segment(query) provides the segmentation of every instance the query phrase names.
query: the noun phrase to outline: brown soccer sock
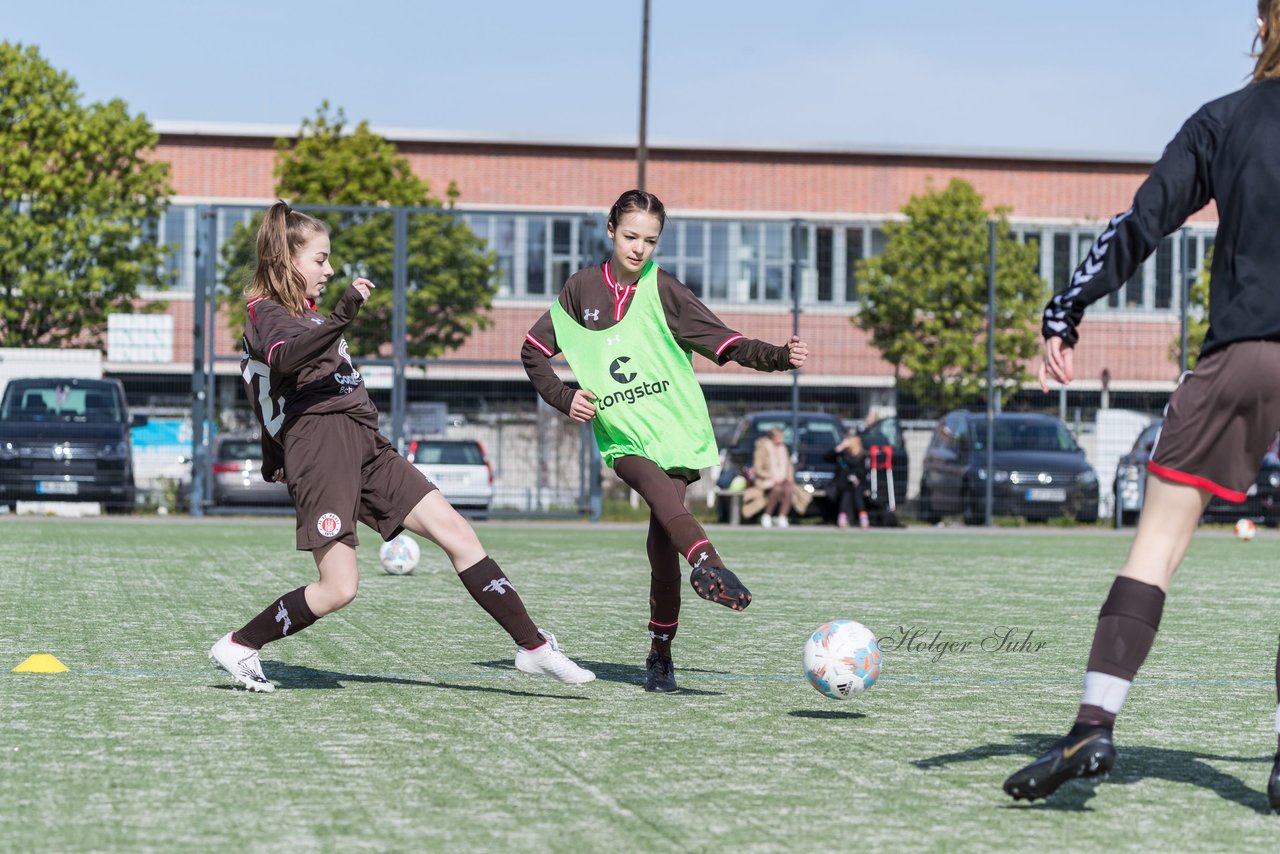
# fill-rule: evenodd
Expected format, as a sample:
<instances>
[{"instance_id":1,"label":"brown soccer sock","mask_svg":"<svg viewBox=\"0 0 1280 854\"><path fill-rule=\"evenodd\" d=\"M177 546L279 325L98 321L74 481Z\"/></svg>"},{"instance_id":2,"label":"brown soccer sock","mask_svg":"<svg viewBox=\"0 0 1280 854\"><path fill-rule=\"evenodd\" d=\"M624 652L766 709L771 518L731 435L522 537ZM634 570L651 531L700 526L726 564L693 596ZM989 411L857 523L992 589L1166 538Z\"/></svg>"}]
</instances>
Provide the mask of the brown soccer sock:
<instances>
[{"instance_id":1,"label":"brown soccer sock","mask_svg":"<svg viewBox=\"0 0 1280 854\"><path fill-rule=\"evenodd\" d=\"M671 656L671 644L677 630L682 580L680 557L665 530L656 519L651 518L647 548L651 569L649 633L652 651L666 657Z\"/></svg>"},{"instance_id":2,"label":"brown soccer sock","mask_svg":"<svg viewBox=\"0 0 1280 854\"><path fill-rule=\"evenodd\" d=\"M317 618L308 606L305 597L305 587L301 587L285 594L274 604L265 609L232 635L233 642L255 649L260 649L268 643L298 632L316 622Z\"/></svg>"},{"instance_id":3,"label":"brown soccer sock","mask_svg":"<svg viewBox=\"0 0 1280 854\"><path fill-rule=\"evenodd\" d=\"M487 556L481 561L459 573L459 577L469 593L482 608L507 631L517 645L527 649L535 649L544 643L517 592L493 559Z\"/></svg>"},{"instance_id":4,"label":"brown soccer sock","mask_svg":"<svg viewBox=\"0 0 1280 854\"><path fill-rule=\"evenodd\" d=\"M724 563L715 547L706 536L705 531L693 516L687 512L668 521L666 527L672 542L691 567L703 566L723 567Z\"/></svg>"},{"instance_id":5,"label":"brown soccer sock","mask_svg":"<svg viewBox=\"0 0 1280 854\"><path fill-rule=\"evenodd\" d=\"M672 545L693 566L703 565L721 567L723 563L718 553L707 537L704 529L688 511L684 504L685 484L678 478L668 474L651 461L637 456L625 456L614 462L615 473L644 499L651 510L651 518L665 530Z\"/></svg>"},{"instance_id":6,"label":"brown soccer sock","mask_svg":"<svg viewBox=\"0 0 1280 854\"><path fill-rule=\"evenodd\" d=\"M1086 726L1112 726L1127 694L1128 688L1152 647L1162 614L1166 594L1158 587L1121 576L1115 579L1109 594L1101 609L1087 666L1084 697L1078 711L1077 723Z\"/></svg>"}]
</instances>

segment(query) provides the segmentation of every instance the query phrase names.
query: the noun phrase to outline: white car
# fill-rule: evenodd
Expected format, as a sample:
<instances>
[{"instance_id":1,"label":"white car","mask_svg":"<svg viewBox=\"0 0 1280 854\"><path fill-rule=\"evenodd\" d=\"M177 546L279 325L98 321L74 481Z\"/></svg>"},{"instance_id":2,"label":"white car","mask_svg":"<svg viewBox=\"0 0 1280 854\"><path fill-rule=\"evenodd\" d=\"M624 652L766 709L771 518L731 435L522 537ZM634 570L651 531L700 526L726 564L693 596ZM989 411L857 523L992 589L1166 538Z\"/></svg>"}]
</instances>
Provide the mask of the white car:
<instances>
[{"instance_id":1,"label":"white car","mask_svg":"<svg viewBox=\"0 0 1280 854\"><path fill-rule=\"evenodd\" d=\"M443 496L458 510L488 511L493 495L493 474L482 446L474 440L418 439L410 442L406 454L409 461L440 489Z\"/></svg>"}]
</instances>

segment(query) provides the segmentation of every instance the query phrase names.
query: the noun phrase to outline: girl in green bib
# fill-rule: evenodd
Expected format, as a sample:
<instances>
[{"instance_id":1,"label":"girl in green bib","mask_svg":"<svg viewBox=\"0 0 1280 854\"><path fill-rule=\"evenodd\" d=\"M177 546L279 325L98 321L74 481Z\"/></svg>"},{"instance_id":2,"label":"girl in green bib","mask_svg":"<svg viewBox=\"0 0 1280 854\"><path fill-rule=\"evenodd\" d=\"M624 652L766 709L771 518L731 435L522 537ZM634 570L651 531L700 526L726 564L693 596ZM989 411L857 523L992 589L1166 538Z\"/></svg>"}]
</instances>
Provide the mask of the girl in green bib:
<instances>
[{"instance_id":1,"label":"girl in green bib","mask_svg":"<svg viewBox=\"0 0 1280 854\"><path fill-rule=\"evenodd\" d=\"M645 691L676 690L670 645L678 627L682 557L692 567L690 583L701 598L741 611L751 603L751 593L725 565L704 530L684 506L686 487L699 478L698 470L717 464L718 455L706 403L691 364L694 351L720 365L731 361L761 371L791 370L803 366L809 349L797 336L781 346L747 338L723 324L690 290L651 261L665 222L665 209L656 196L639 190L624 192L608 213L608 235L615 245L610 259L572 275L551 308L530 329L521 350L527 374L542 398L577 422L591 422L603 460L651 507L647 550L651 568L649 630L651 649L646 662ZM548 360L562 352L580 387L575 391L559 379Z\"/></svg>"}]
</instances>

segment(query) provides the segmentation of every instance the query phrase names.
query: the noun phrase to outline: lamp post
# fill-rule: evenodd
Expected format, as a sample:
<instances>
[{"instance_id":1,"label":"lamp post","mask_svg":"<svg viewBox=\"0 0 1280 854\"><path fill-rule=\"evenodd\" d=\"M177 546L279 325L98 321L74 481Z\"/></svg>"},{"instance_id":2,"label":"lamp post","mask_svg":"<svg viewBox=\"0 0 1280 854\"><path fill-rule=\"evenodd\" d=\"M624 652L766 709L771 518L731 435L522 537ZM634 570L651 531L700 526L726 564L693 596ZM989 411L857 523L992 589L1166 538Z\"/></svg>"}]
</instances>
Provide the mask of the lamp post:
<instances>
[{"instance_id":1,"label":"lamp post","mask_svg":"<svg viewBox=\"0 0 1280 854\"><path fill-rule=\"evenodd\" d=\"M637 189L644 190L646 179L647 141L647 94L650 0L643 0L643 14L641 68L641 78L637 159Z\"/></svg>"}]
</instances>

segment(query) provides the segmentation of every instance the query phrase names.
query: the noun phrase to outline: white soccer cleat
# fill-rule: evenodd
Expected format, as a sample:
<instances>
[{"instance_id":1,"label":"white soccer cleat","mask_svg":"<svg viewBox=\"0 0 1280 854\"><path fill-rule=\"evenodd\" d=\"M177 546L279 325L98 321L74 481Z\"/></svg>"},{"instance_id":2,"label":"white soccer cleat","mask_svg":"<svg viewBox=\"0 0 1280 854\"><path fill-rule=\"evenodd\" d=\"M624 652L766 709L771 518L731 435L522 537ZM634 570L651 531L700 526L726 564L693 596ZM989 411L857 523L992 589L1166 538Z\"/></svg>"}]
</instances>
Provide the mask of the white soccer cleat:
<instances>
[{"instance_id":1,"label":"white soccer cleat","mask_svg":"<svg viewBox=\"0 0 1280 854\"><path fill-rule=\"evenodd\" d=\"M543 645L533 650L518 648L515 661L516 670L531 675L546 675L566 684L582 684L592 681L596 678L594 673L580 666L567 657L560 649L555 637L549 632L539 629L537 633L547 641Z\"/></svg>"},{"instance_id":2,"label":"white soccer cleat","mask_svg":"<svg viewBox=\"0 0 1280 854\"><path fill-rule=\"evenodd\" d=\"M251 691L270 693L274 690L274 685L263 675L259 651L234 642L232 638L232 632L228 632L210 648L209 657L216 665L228 673L236 683Z\"/></svg>"}]
</instances>

